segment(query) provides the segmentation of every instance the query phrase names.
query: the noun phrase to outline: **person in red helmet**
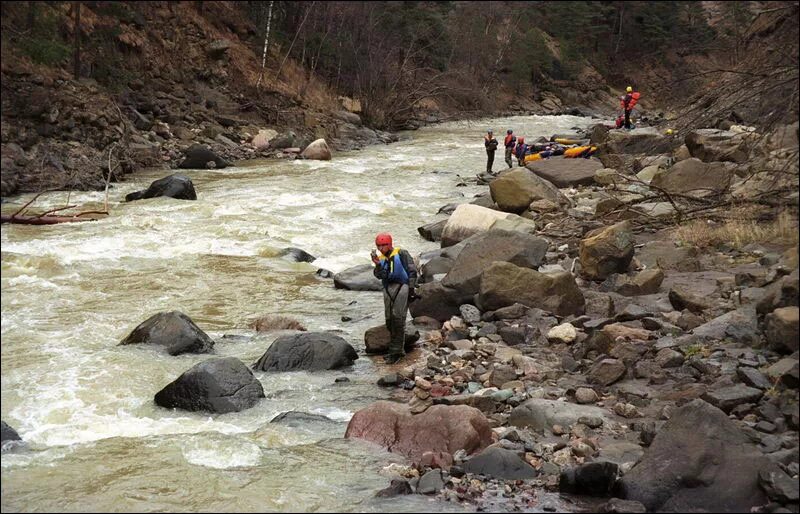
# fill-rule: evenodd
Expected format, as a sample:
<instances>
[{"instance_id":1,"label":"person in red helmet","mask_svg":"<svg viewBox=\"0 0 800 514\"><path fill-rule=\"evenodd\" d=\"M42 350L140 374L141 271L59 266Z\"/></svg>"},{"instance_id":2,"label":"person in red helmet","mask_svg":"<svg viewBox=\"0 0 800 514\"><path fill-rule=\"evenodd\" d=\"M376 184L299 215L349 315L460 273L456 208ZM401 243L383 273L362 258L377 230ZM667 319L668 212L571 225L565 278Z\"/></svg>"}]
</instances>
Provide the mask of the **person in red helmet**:
<instances>
[{"instance_id":1,"label":"person in red helmet","mask_svg":"<svg viewBox=\"0 0 800 514\"><path fill-rule=\"evenodd\" d=\"M387 233L381 233L376 236L375 243L379 253L372 249L371 258L375 266L373 275L382 280L385 311L385 320L386 326L390 333L389 349L384 361L389 364L396 363L405 355L404 345L405 341L405 326L409 301L416 299L415 289L417 278L417 271L412 257L407 251L398 247L394 247L391 235Z\"/></svg>"}]
</instances>

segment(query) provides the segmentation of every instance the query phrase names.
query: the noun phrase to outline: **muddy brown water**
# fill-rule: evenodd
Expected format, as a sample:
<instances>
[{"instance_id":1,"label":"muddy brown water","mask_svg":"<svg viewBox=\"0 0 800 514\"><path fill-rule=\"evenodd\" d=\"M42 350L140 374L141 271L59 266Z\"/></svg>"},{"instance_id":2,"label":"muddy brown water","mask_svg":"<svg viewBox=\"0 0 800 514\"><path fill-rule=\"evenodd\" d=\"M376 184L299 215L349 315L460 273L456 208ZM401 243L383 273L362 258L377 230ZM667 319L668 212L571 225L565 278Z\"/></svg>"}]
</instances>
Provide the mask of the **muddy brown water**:
<instances>
[{"instance_id":1,"label":"muddy brown water","mask_svg":"<svg viewBox=\"0 0 800 514\"><path fill-rule=\"evenodd\" d=\"M17 430L28 446L2 452L2 511L211 511L471 511L474 507L434 501L422 494L377 500L373 494L390 483L382 467L404 459L364 441L342 439L352 413L392 393L375 385L383 366L363 354L363 331L382 322L381 293L343 291L314 275L320 267L336 272L368 261L375 233L390 230L397 245L417 253L438 247L418 236L417 227L444 217L435 213L443 204L468 201L487 186L454 187L464 178L472 178L486 167L481 135L491 126L500 140L508 126L529 139L591 124L588 118L532 116L445 124L409 133L398 143L339 154L331 161L256 161L223 170L187 171L198 193L197 202L155 198L125 204L124 196L170 173L164 170L143 171L132 181L115 185L110 192L110 216L100 221L46 226L2 225L2 419ZM336 330L363 355L352 368L328 372L256 373L268 397L244 412L216 415L165 409L154 405L153 394L209 355L168 356L151 348L116 345L138 324L155 313L170 310L182 310L216 341L215 356L234 356L251 365L280 333L254 334L247 322L266 313L295 317L310 330ZM279 413L291 410L326 415L332 422L292 427L268 423ZM318 258L312 263L293 263L276 256L281 248L300 247ZM103 192L71 193L70 204L101 207ZM33 205L39 212L64 205L66 193L51 193ZM24 195L2 205L3 214L12 213L33 196ZM542 496L559 510L576 510L553 494ZM502 149L497 153L494 170L504 168ZM333 384L342 375L351 381Z\"/></svg>"}]
</instances>

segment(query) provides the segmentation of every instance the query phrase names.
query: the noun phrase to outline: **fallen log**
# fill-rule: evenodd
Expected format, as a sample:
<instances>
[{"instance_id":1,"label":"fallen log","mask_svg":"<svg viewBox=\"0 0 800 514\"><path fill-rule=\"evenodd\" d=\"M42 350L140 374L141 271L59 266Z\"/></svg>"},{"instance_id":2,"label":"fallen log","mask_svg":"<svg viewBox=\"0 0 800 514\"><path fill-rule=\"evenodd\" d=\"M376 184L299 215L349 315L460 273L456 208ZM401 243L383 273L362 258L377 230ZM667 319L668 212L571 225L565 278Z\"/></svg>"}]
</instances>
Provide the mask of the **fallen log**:
<instances>
[{"instance_id":1,"label":"fallen log","mask_svg":"<svg viewBox=\"0 0 800 514\"><path fill-rule=\"evenodd\" d=\"M0 215L0 223L28 224L29 225L47 225L71 222L92 221L96 221L96 218L81 218L77 216L28 216Z\"/></svg>"}]
</instances>

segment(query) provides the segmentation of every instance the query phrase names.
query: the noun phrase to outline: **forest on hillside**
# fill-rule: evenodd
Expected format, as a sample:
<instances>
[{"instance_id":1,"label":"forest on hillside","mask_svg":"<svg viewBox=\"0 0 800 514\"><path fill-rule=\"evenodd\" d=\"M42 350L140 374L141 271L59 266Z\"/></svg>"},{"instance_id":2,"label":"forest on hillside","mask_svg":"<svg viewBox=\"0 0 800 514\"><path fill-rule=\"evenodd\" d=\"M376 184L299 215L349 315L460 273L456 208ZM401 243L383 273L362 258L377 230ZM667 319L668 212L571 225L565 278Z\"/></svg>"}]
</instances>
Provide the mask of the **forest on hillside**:
<instances>
[{"instance_id":1,"label":"forest on hillside","mask_svg":"<svg viewBox=\"0 0 800 514\"><path fill-rule=\"evenodd\" d=\"M399 129L419 110L430 106L480 115L521 100L540 101L545 91L560 95L566 90L616 92L630 83L649 92L647 98L662 106L685 100L697 92L701 97L709 86L733 93L771 95L785 104L776 117L797 113L797 4L792 2L586 1L562 2L274 1L252 2L166 2L177 24L190 20L187 10L206 17L241 38L252 51L252 66L268 70L264 84L281 79L289 60L300 64L306 75L297 89L302 100L312 79L326 83L332 92L360 100L364 120L373 127ZM95 78L102 86L117 87L131 78L131 64L147 36L149 18L145 15L157 2L3 2L4 46L8 44L38 63L74 70L74 75ZM755 110L737 115L759 121L770 113Z\"/></svg>"}]
</instances>

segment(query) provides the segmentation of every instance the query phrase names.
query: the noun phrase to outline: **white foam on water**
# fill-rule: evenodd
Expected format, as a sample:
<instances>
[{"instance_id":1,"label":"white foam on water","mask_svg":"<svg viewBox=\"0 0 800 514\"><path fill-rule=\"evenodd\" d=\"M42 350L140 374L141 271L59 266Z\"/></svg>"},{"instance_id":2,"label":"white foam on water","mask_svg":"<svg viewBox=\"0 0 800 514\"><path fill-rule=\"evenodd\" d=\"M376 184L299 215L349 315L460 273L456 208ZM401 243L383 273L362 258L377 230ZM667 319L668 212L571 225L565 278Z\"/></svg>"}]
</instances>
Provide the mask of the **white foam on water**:
<instances>
[{"instance_id":1,"label":"white foam on water","mask_svg":"<svg viewBox=\"0 0 800 514\"><path fill-rule=\"evenodd\" d=\"M262 449L254 443L235 437L217 438L219 437L205 438L194 437L180 442L182 455L189 463L216 469L226 469L255 466L261 461Z\"/></svg>"},{"instance_id":2,"label":"white foam on water","mask_svg":"<svg viewBox=\"0 0 800 514\"><path fill-rule=\"evenodd\" d=\"M354 413L350 411L335 407L319 407L311 410L311 413L320 414L325 416L335 421L345 422L349 422L352 417Z\"/></svg>"}]
</instances>

